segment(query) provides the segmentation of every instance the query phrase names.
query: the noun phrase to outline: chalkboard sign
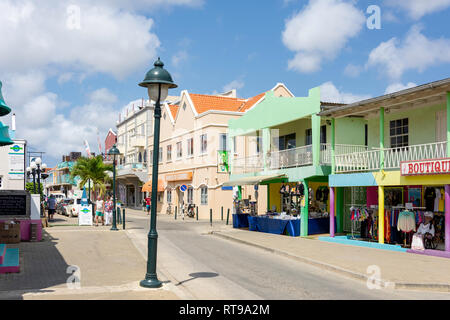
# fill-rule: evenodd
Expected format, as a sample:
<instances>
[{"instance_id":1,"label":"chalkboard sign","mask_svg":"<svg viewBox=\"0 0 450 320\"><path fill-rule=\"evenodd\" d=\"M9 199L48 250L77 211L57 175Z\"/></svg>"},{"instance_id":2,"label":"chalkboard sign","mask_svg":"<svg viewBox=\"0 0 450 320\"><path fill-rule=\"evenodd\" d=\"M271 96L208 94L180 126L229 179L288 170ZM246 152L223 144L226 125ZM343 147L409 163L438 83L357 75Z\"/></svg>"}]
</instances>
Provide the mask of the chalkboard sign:
<instances>
[{"instance_id":1,"label":"chalkboard sign","mask_svg":"<svg viewBox=\"0 0 450 320\"><path fill-rule=\"evenodd\" d=\"M29 216L30 208L29 204L30 202L30 196L25 192L4 191L0 193L0 218L11 217L25 217Z\"/></svg>"}]
</instances>

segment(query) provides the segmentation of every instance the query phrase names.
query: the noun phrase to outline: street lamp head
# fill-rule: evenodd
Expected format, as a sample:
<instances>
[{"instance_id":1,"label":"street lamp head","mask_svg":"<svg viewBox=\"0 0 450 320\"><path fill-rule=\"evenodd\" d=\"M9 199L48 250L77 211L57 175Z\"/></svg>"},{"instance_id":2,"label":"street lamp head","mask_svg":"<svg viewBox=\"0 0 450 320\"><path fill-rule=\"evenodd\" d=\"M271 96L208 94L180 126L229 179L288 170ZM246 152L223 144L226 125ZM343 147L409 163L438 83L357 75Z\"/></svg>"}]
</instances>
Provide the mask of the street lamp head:
<instances>
[{"instance_id":1,"label":"street lamp head","mask_svg":"<svg viewBox=\"0 0 450 320\"><path fill-rule=\"evenodd\" d=\"M47 169L47 167L46 163L43 163L41 167L43 170Z\"/></svg>"},{"instance_id":2,"label":"street lamp head","mask_svg":"<svg viewBox=\"0 0 450 320\"><path fill-rule=\"evenodd\" d=\"M115 146L117 145L113 145L113 147L108 151L108 155L112 156L116 156L121 154L119 149Z\"/></svg>"},{"instance_id":3,"label":"street lamp head","mask_svg":"<svg viewBox=\"0 0 450 320\"><path fill-rule=\"evenodd\" d=\"M29 167L27 167L26 170L29 174L31 172L31 168Z\"/></svg>"},{"instance_id":4,"label":"street lamp head","mask_svg":"<svg viewBox=\"0 0 450 320\"><path fill-rule=\"evenodd\" d=\"M36 166L37 165L39 165L39 167L42 163L42 159L39 157L35 159Z\"/></svg>"},{"instance_id":5,"label":"street lamp head","mask_svg":"<svg viewBox=\"0 0 450 320\"><path fill-rule=\"evenodd\" d=\"M159 58L154 64L154 68L149 71L146 75L145 80L138 85L148 88L149 98L154 101L163 101L167 98L168 94L168 89L177 88L178 86L174 83L172 78L170 74L164 67L164 63ZM161 86L161 95L159 89Z\"/></svg>"},{"instance_id":6,"label":"street lamp head","mask_svg":"<svg viewBox=\"0 0 450 320\"><path fill-rule=\"evenodd\" d=\"M37 166L36 162L32 161L34 162L31 162L30 166L32 170L34 170L38 167Z\"/></svg>"}]
</instances>

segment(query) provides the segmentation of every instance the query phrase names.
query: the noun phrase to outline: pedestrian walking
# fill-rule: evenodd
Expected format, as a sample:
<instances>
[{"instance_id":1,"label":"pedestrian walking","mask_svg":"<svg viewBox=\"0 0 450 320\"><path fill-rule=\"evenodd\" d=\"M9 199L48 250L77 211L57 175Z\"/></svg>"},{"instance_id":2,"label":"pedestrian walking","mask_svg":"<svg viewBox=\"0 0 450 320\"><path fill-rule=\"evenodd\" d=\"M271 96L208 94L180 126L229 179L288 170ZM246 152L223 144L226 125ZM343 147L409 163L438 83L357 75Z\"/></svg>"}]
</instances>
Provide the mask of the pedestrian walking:
<instances>
[{"instance_id":1,"label":"pedestrian walking","mask_svg":"<svg viewBox=\"0 0 450 320\"><path fill-rule=\"evenodd\" d=\"M104 205L105 209L104 211L105 213L105 225L107 225L107 226L112 224L113 206L113 202L111 198L112 197L107 197L107 200Z\"/></svg>"},{"instance_id":2,"label":"pedestrian walking","mask_svg":"<svg viewBox=\"0 0 450 320\"><path fill-rule=\"evenodd\" d=\"M102 196L98 196L96 203L96 211L95 218L96 226L98 226L98 221L101 217L102 225L104 225L104 202L101 197Z\"/></svg>"},{"instance_id":3,"label":"pedestrian walking","mask_svg":"<svg viewBox=\"0 0 450 320\"><path fill-rule=\"evenodd\" d=\"M49 196L48 203L48 213L49 221L53 221L53 217L56 209L56 199L53 194Z\"/></svg>"},{"instance_id":4,"label":"pedestrian walking","mask_svg":"<svg viewBox=\"0 0 450 320\"><path fill-rule=\"evenodd\" d=\"M151 199L150 197L146 197L145 200L147 212L147 216L148 215L150 214L151 204Z\"/></svg>"}]
</instances>

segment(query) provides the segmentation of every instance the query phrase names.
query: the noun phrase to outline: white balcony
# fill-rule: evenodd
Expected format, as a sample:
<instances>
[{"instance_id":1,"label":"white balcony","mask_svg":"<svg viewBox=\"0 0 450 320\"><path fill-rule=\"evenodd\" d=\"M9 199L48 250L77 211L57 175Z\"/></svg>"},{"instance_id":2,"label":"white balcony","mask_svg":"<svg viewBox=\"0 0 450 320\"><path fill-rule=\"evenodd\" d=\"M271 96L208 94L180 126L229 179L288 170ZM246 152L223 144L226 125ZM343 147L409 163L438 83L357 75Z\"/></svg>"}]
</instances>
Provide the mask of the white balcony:
<instances>
[{"instance_id":1,"label":"white balcony","mask_svg":"<svg viewBox=\"0 0 450 320\"><path fill-rule=\"evenodd\" d=\"M384 157L384 169L400 169L401 162L406 161L424 160L446 158L447 156L447 142L440 142L436 143L424 144L398 148L378 149L374 149L361 152L352 152L344 154L336 154L336 173L355 172L366 172L380 170L381 156L382 154Z\"/></svg>"},{"instance_id":2,"label":"white balcony","mask_svg":"<svg viewBox=\"0 0 450 320\"><path fill-rule=\"evenodd\" d=\"M130 139L129 144L131 148L144 148L146 147L146 143L145 136L141 135L137 135L130 137Z\"/></svg>"},{"instance_id":3,"label":"white balcony","mask_svg":"<svg viewBox=\"0 0 450 320\"><path fill-rule=\"evenodd\" d=\"M264 171L263 159L262 155L256 155L256 156L241 158L234 159L232 169L232 173L235 174L243 174L247 173Z\"/></svg>"},{"instance_id":4,"label":"white balcony","mask_svg":"<svg viewBox=\"0 0 450 320\"><path fill-rule=\"evenodd\" d=\"M305 146L296 148L273 152L270 154L268 168L272 170L288 168L312 165L313 159L312 145Z\"/></svg>"}]
</instances>

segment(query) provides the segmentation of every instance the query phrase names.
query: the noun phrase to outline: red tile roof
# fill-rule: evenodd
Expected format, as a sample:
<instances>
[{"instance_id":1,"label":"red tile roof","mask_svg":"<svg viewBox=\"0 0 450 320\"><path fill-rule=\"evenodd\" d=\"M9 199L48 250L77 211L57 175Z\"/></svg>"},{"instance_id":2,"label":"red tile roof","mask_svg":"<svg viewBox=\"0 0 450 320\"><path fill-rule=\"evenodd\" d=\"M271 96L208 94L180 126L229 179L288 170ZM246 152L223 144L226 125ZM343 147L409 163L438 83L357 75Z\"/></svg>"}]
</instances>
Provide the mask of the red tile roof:
<instances>
[{"instance_id":1,"label":"red tile roof","mask_svg":"<svg viewBox=\"0 0 450 320\"><path fill-rule=\"evenodd\" d=\"M266 93L262 93L254 97L247 99L236 98L215 96L213 95L189 94L196 110L198 114L201 114L211 110L222 111L241 112L245 112L258 102Z\"/></svg>"},{"instance_id":2,"label":"red tile roof","mask_svg":"<svg viewBox=\"0 0 450 320\"><path fill-rule=\"evenodd\" d=\"M173 118L175 121L179 108L179 106L175 105L168 105Z\"/></svg>"}]
</instances>

